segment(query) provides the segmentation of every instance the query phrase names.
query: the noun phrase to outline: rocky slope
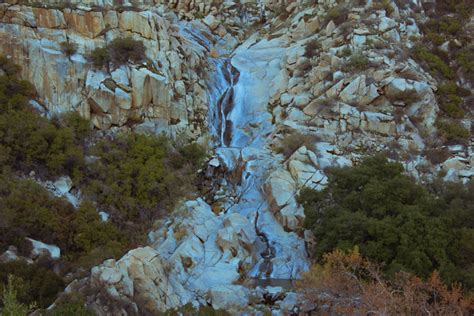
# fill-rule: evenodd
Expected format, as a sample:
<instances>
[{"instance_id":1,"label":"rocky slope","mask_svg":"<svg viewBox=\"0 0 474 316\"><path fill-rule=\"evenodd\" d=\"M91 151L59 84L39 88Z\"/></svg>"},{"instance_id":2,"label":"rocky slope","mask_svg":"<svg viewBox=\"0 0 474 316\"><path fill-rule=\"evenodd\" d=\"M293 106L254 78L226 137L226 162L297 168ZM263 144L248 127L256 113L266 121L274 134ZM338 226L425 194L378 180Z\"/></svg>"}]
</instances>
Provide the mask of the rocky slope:
<instances>
[{"instance_id":1,"label":"rocky slope","mask_svg":"<svg viewBox=\"0 0 474 316\"><path fill-rule=\"evenodd\" d=\"M325 169L332 166L347 166L358 162L365 153L386 152L404 164L408 172L422 180L444 171L446 180L466 181L474 176L474 162L471 139L459 144L443 144L438 141L436 121L440 111L436 96L439 82L407 53L415 45L414 39L422 36L418 24L426 18L421 1L394 1L384 8L373 5L372 1L346 1L350 11L337 15L338 2L331 0L307 1L246 1L246 5L232 2L140 1L133 10L116 7L113 2L98 1L77 1L78 6L41 8L9 2L0 6L0 36L3 42L0 51L23 64L23 76L36 84L42 105L51 113L75 110L90 118L98 129L129 129L156 132L165 131L174 136L184 133L193 139L209 134L215 147L215 157L210 161L203 185L208 185L210 193L196 200L185 202L172 218L158 225L158 229L149 233L149 245L131 251L118 261L110 260L93 269L89 278L73 281L66 291L90 292L88 303L100 314L121 315L163 311L188 304L206 305L229 310L265 310L267 304L275 311L289 311L300 305L290 283L276 281L297 279L309 266L304 243L314 242L311 234L303 229L304 213L294 198L302 187L323 188L327 180ZM144 41L149 61L142 65L129 65L107 71L92 69L85 56L94 48L102 46L117 36L129 36ZM60 52L61 41L73 41L79 44L78 53L68 59ZM447 154L441 161L428 160L427 153L442 146ZM467 112L461 123L471 131L472 112Z\"/></svg>"}]
</instances>

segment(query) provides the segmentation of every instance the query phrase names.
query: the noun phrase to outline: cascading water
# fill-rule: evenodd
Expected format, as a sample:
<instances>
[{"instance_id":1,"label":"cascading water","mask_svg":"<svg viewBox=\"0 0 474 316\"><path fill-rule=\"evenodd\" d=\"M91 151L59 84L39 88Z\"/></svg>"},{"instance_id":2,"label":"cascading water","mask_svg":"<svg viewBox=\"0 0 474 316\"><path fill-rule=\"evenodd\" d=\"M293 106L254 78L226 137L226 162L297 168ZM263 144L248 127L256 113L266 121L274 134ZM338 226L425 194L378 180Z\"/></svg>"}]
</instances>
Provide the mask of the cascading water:
<instances>
[{"instance_id":1,"label":"cascading water","mask_svg":"<svg viewBox=\"0 0 474 316\"><path fill-rule=\"evenodd\" d=\"M212 128L212 133L216 138L217 147L224 147L228 146L231 139L232 123L227 117L232 109L234 93L234 84L238 81L239 73L232 65L229 59L211 59L210 63L216 71L216 75L209 79L208 84L210 93L211 107L209 111L209 121Z\"/></svg>"},{"instance_id":2,"label":"cascading water","mask_svg":"<svg viewBox=\"0 0 474 316\"><path fill-rule=\"evenodd\" d=\"M299 278L302 272L307 270L309 266L304 242L296 233L285 231L270 209L263 190L264 183L269 173L281 166L282 162L269 150L270 137L274 131L271 115L266 108L272 94L276 93L274 86L278 86L279 82L284 80L280 72L284 51L284 44L277 40L256 42L256 38L250 38L231 54L221 51L221 55L232 57L220 58L209 58L210 72L207 77L209 100L208 123L218 157L226 171L222 181L212 183L219 186L215 191L230 191L233 198L225 202L225 213L237 213L246 217L252 224L258 237L253 249L257 262L247 276L259 280L277 279L282 280L291 280ZM208 54L217 44L212 42L213 37L197 25L186 23L181 26L182 32L188 40L198 43Z\"/></svg>"},{"instance_id":3,"label":"cascading water","mask_svg":"<svg viewBox=\"0 0 474 316\"><path fill-rule=\"evenodd\" d=\"M257 49L250 51L248 46L236 50L231 59L210 58L210 63L215 68L208 81L210 99L209 112L209 123L212 133L218 141L216 151L219 158L226 167L228 175L235 174L236 169L241 168L241 177L236 184L228 176L225 182L238 198L226 208L226 212L235 212L247 217L254 226L258 238L255 248L259 262L249 272L248 276L257 280L274 279L292 280L298 278L301 272L309 269L304 243L295 233L289 233L284 230L271 211L262 189L268 173L280 163L267 147L269 137L273 131L271 116L266 109L272 90L271 86L272 80L278 80L278 76L272 75L279 70L279 61L282 49L270 48L265 51Z\"/></svg>"}]
</instances>

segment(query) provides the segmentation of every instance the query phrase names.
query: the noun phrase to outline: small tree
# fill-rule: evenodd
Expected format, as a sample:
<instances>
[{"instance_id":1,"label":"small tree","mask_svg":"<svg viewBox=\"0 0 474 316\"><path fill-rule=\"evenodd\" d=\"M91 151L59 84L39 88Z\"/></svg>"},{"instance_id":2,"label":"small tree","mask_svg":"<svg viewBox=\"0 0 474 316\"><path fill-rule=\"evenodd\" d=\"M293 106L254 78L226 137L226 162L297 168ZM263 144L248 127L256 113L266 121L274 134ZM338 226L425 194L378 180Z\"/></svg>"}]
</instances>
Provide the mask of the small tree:
<instances>
[{"instance_id":1,"label":"small tree","mask_svg":"<svg viewBox=\"0 0 474 316\"><path fill-rule=\"evenodd\" d=\"M17 298L18 293L24 285L23 280L12 275L8 275L8 282L3 292L2 298L3 308L1 315L6 316L27 316L29 311L35 308L35 304L27 305L20 303Z\"/></svg>"}]
</instances>

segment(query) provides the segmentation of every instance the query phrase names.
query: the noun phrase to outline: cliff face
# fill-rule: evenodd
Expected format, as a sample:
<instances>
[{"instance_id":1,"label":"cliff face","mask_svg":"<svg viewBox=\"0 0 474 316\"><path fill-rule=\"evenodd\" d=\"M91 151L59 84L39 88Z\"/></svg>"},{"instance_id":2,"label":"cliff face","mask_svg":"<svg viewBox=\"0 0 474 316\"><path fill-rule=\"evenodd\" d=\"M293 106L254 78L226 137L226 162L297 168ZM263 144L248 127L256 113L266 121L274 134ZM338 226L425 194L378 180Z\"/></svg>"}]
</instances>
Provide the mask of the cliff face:
<instances>
[{"instance_id":1,"label":"cliff face","mask_svg":"<svg viewBox=\"0 0 474 316\"><path fill-rule=\"evenodd\" d=\"M67 111L79 111L83 116L92 120L95 126L101 129L123 126L131 121L142 122L141 127L154 132L165 131L173 133L185 131L191 134L199 134L206 111L206 98L204 82L197 72L202 71L206 64L206 57L202 47L195 45L182 36L177 25L173 25L163 17L152 11L89 11L78 9L37 8L28 6L3 4L1 12L0 39L4 44L0 48L0 53L10 57L22 66L22 75L36 86L40 101L52 114ZM144 42L149 63L138 65L129 64L119 68L106 70L93 68L87 57L94 48L102 47L117 37L131 37ZM78 52L69 58L61 52L60 42L77 43Z\"/></svg>"}]
</instances>

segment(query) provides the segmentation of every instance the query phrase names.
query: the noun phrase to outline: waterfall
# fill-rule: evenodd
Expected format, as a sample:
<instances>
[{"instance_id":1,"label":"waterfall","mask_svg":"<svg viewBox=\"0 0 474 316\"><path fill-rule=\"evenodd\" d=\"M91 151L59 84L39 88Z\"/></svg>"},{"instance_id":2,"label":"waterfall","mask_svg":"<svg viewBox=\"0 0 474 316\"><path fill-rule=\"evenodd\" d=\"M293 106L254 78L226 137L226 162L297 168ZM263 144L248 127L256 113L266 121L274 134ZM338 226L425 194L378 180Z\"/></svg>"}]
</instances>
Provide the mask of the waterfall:
<instances>
[{"instance_id":1,"label":"waterfall","mask_svg":"<svg viewBox=\"0 0 474 316\"><path fill-rule=\"evenodd\" d=\"M285 231L272 212L266 199L263 189L266 178L271 170L280 167L282 162L277 159L268 147L269 137L274 131L267 105L271 95L272 73L279 69L276 63L266 67L261 67L260 58L264 60L269 57L259 52L248 54L247 49L237 50L230 59L210 58L211 73L208 79L209 99L209 124L211 133L216 139L216 154L226 168L226 172L224 184L228 190L233 190L233 195L237 197L234 203L227 208L226 212L231 213L235 212L247 217L253 225L258 238L254 251L257 261L254 267L249 271L247 276L259 280L291 280L299 278L302 272L308 269L308 261L304 243L295 233ZM230 175L240 174L239 180ZM272 50L271 53L278 54L280 50Z\"/></svg>"}]
</instances>

